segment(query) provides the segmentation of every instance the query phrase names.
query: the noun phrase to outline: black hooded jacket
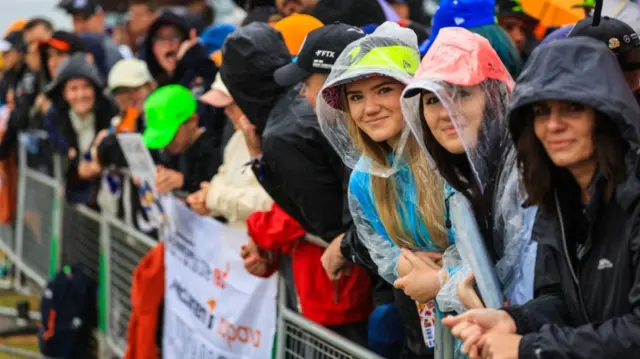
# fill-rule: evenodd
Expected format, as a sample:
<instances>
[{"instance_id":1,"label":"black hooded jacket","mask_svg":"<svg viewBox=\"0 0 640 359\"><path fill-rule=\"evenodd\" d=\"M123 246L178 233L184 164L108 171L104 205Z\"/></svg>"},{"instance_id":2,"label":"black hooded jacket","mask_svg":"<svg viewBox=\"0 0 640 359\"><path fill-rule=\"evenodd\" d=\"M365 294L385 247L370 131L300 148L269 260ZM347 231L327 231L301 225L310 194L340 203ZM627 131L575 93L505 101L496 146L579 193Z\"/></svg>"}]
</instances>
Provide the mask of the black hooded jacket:
<instances>
[{"instance_id":1,"label":"black hooded jacket","mask_svg":"<svg viewBox=\"0 0 640 359\"><path fill-rule=\"evenodd\" d=\"M343 182L345 170L342 162L321 133L316 116L311 106L298 95L298 89L279 87L273 78L274 70L291 62L291 58L280 33L265 23L252 23L231 34L226 40L223 52L224 65L221 69L221 76L235 101L248 118L256 127L262 138L263 164L256 172L257 177L276 203L295 219L310 233L316 235L329 242L348 228L350 224L343 221L344 199Z\"/></svg>"},{"instance_id":2,"label":"black hooded jacket","mask_svg":"<svg viewBox=\"0 0 640 359\"><path fill-rule=\"evenodd\" d=\"M153 53L153 42L156 32L162 27L168 25L172 25L181 33L183 41L189 38L190 27L185 18L170 11L165 11L158 17L150 27L143 45L145 53L144 57L151 74L158 84L159 87L169 84L180 84L194 91L195 87L202 87L201 93L194 93L198 98L204 91L209 89L217 73L217 68L214 63L210 60L205 47L198 43L189 49L179 61L173 75L169 76L166 72L160 65Z\"/></svg>"},{"instance_id":3,"label":"black hooded jacket","mask_svg":"<svg viewBox=\"0 0 640 359\"><path fill-rule=\"evenodd\" d=\"M88 79L95 89L95 103L93 111L95 115L94 131L96 136L101 130L109 128L112 119L117 113L117 108L103 93L104 86L97 68L93 65L87 62L83 53L78 53L70 57L61 67L56 78L47 88L46 94L51 100L56 111L56 125L70 148L78 149L78 135L72 125L69 113L69 104L65 102L62 96L62 92L65 84L72 79L83 78ZM70 159L66 177L66 199L73 203L84 203L95 204L99 184L99 180L83 180L78 177L78 166L84 154L78 153L76 157Z\"/></svg>"},{"instance_id":4,"label":"black hooded jacket","mask_svg":"<svg viewBox=\"0 0 640 359\"><path fill-rule=\"evenodd\" d=\"M604 200L602 181L595 178L590 201L583 210L576 210L575 202L579 202L579 189L571 196L571 187L556 185L555 200L539 209L531 237L539 242L535 275L535 299L524 305L506 309L515 320L519 333L524 334L519 349L519 359L560 358L572 359L609 358L636 358L640 352L640 203L640 186L638 165L640 146L640 109L624 79L615 56L606 46L596 40L584 38L558 40L533 52L515 87L509 121L510 129L515 142L519 139L527 121L532 121L531 103L548 100L567 100L589 105L602 114L618 128L628 148L625 155L627 178L616 186L609 200Z\"/></svg>"}]
</instances>

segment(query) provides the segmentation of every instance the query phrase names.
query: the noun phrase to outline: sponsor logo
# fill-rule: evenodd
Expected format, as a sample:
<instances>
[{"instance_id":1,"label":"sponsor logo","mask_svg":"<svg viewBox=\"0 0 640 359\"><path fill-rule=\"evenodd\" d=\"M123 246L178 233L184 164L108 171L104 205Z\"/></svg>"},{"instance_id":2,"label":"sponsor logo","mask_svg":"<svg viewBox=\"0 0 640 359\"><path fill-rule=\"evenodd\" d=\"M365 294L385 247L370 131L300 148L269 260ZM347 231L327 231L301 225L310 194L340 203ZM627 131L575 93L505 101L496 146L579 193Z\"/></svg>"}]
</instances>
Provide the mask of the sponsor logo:
<instances>
[{"instance_id":1,"label":"sponsor logo","mask_svg":"<svg viewBox=\"0 0 640 359\"><path fill-rule=\"evenodd\" d=\"M613 268L613 265L611 261L606 258L603 258L599 260L598 266L598 270L602 270L609 269Z\"/></svg>"},{"instance_id":2,"label":"sponsor logo","mask_svg":"<svg viewBox=\"0 0 640 359\"><path fill-rule=\"evenodd\" d=\"M335 58L335 52L326 50L318 50L315 52L316 56L330 58Z\"/></svg>"},{"instance_id":3,"label":"sponsor logo","mask_svg":"<svg viewBox=\"0 0 640 359\"><path fill-rule=\"evenodd\" d=\"M169 313L167 322L170 323L166 328L170 328L170 331L167 333L169 350L173 355L172 357L181 358L216 359L227 359L228 357L224 354L219 352L208 343L180 318L174 313Z\"/></svg>"},{"instance_id":4,"label":"sponsor logo","mask_svg":"<svg viewBox=\"0 0 640 359\"><path fill-rule=\"evenodd\" d=\"M231 349L234 343L238 342L242 345L249 345L255 348L259 348L261 344L261 330L252 328L245 326L236 326L221 316L219 327L218 325L218 333L227 343L229 349Z\"/></svg>"},{"instance_id":5,"label":"sponsor logo","mask_svg":"<svg viewBox=\"0 0 640 359\"><path fill-rule=\"evenodd\" d=\"M166 243L167 248L171 254L179 260L190 270L207 281L211 281L213 277L212 270L209 263L197 256L196 252L192 249L193 245L190 240L182 235L178 232L177 232L167 238Z\"/></svg>"},{"instance_id":6,"label":"sponsor logo","mask_svg":"<svg viewBox=\"0 0 640 359\"><path fill-rule=\"evenodd\" d=\"M216 306L216 301L212 299L209 300L204 304L195 299L190 292L177 281L174 280L170 287L170 290L174 290L179 299L206 328L211 329L213 326L215 319L214 311Z\"/></svg>"}]
</instances>

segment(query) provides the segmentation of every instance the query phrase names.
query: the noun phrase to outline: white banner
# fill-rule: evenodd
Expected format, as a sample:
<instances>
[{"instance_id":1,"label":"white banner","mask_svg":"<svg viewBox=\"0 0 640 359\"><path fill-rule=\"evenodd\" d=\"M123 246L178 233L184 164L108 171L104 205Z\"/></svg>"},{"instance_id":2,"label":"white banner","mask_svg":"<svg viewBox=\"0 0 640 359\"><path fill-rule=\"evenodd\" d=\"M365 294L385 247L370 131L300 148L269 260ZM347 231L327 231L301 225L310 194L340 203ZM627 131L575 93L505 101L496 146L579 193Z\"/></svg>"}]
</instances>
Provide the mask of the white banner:
<instances>
[{"instance_id":1,"label":"white banner","mask_svg":"<svg viewBox=\"0 0 640 359\"><path fill-rule=\"evenodd\" d=\"M198 358L203 359L226 359L271 358L273 341L276 329L276 310L277 276L266 279L257 278L246 272L239 254L241 246L248 241L246 233L229 228L210 218L200 217L173 197L162 201L169 220L171 231L165 235L165 255L166 275L165 312L163 347L163 358L168 359Z\"/></svg>"}]
</instances>

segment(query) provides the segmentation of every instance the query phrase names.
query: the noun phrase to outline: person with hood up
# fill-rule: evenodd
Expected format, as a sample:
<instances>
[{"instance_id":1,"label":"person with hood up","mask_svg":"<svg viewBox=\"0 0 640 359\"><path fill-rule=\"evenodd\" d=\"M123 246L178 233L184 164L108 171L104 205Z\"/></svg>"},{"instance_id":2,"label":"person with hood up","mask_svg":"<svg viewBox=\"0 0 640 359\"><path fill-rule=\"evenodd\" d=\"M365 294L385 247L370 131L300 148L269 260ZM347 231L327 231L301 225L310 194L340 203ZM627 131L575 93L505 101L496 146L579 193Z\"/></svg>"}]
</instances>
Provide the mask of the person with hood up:
<instances>
[{"instance_id":1,"label":"person with hood up","mask_svg":"<svg viewBox=\"0 0 640 359\"><path fill-rule=\"evenodd\" d=\"M149 29L144 47L147 51L144 57L150 71L159 87L169 84L178 84L191 89L197 99L213 84L217 70L216 66L209 58L206 48L198 42L196 30L191 29L184 18L170 11L165 11L156 19Z\"/></svg>"},{"instance_id":2,"label":"person with hood up","mask_svg":"<svg viewBox=\"0 0 640 359\"><path fill-rule=\"evenodd\" d=\"M329 279L338 279L355 264L366 270L372 278L373 293L375 309L369 320L369 327L368 346L377 353L385 357L395 357L400 353L405 339L402 321L395 302L393 287L378 275L378 269L371 259L367 249L363 245L354 231L348 231L348 235L336 238L324 252L317 251ZM315 109L318 95L338 57L348 45L365 36L364 32L352 26L340 23L334 23L311 31L304 42L295 61L280 68L274 74L274 78L280 86L292 86L302 82L300 93ZM316 263L319 258L311 257Z\"/></svg>"},{"instance_id":3,"label":"person with hood up","mask_svg":"<svg viewBox=\"0 0 640 359\"><path fill-rule=\"evenodd\" d=\"M615 54L623 71L628 85L634 93L639 102L640 100L640 38L633 28L626 23L620 20L606 16L600 18L599 14L594 14L594 17L586 18L576 23L567 36L568 38L583 36L593 38L606 44L609 49Z\"/></svg>"},{"instance_id":4,"label":"person with hood up","mask_svg":"<svg viewBox=\"0 0 640 359\"><path fill-rule=\"evenodd\" d=\"M176 156L177 161L175 170L162 165L158 166L155 187L160 194L168 193L174 190L179 190L191 193L198 191L202 182L210 180L216 173L221 163L221 159L213 138L206 129L200 126L196 100L187 88L179 85L166 85L153 92L145 102L144 111L146 122L143 138L145 145L152 150L163 150L172 156Z\"/></svg>"},{"instance_id":5,"label":"person with hood up","mask_svg":"<svg viewBox=\"0 0 640 359\"><path fill-rule=\"evenodd\" d=\"M634 358L640 350L640 214L637 167L640 144L640 107L627 86L615 55L601 42L586 37L554 41L535 50L516 84L508 116L508 126L517 150L518 163L527 195L527 205L539 205L532 236L539 243L535 273L535 298L527 303L498 310L485 309L470 311L459 316L445 319L444 324L453 328L452 333L463 340L475 359L480 350L483 357L504 358Z\"/></svg>"},{"instance_id":6,"label":"person with hood up","mask_svg":"<svg viewBox=\"0 0 640 359\"><path fill-rule=\"evenodd\" d=\"M495 0L442 0L438 9L434 15L431 30L431 34L429 39L420 45L420 52L423 57L426 55L441 30L448 27L462 27L487 39L498 54L502 62L506 67L512 77L516 78L522 68L522 60L517 49L507 34L495 21Z\"/></svg>"},{"instance_id":7,"label":"person with hood up","mask_svg":"<svg viewBox=\"0 0 640 359\"><path fill-rule=\"evenodd\" d=\"M64 31L56 31L49 39L44 42L40 43L39 48L41 68L41 75L45 84L50 84L53 80L58 72L60 65L75 53L83 53L88 61L92 61L91 55L86 54L86 50L82 39L77 35ZM44 121L46 130L50 139L56 147L64 152L67 150L67 145L62 135L58 131L56 120L55 107L50 99L45 96L37 99L35 105L45 117Z\"/></svg>"},{"instance_id":8,"label":"person with hood up","mask_svg":"<svg viewBox=\"0 0 640 359\"><path fill-rule=\"evenodd\" d=\"M277 204L300 224L308 233L327 243L342 235L351 227L351 220L347 217L344 188L345 169L340 160L320 131L315 113L311 107L299 94L299 88L295 86L281 87L274 81L273 74L279 68L291 62L291 56L280 32L264 23L253 23L239 29L228 37L223 48L223 65L220 70L221 76L232 97L246 116L249 123L244 132L252 162L251 167L261 184ZM337 288L335 294L341 306L333 317L335 325L332 329L355 342L366 345L366 321L371 312L370 278L358 268L350 277L341 279L336 287L332 286L327 291ZM326 276L319 265L319 271Z\"/></svg>"},{"instance_id":9,"label":"person with hood up","mask_svg":"<svg viewBox=\"0 0 640 359\"><path fill-rule=\"evenodd\" d=\"M522 209L525 198L524 189L520 186L514 146L509 138L506 123L507 106L514 83L506 68L488 40L463 28L447 28L442 30L420 65L420 69L405 91L403 101L404 117L440 175L456 192L447 201L456 242L475 243L468 246L457 244L455 251L462 260L457 261L466 266L486 260L488 268L468 267L466 271L460 271L442 283L436 278L421 283L413 282L415 288L439 286L438 301L444 312L461 312L467 309L488 305L501 306L505 300L517 305L524 303L533 297L533 268L536 256L536 243L531 240L531 226L537 210L533 208ZM472 270L482 270L477 275L481 280L485 276L497 277L499 288L492 288L499 293L476 293L473 275L466 276ZM474 224L469 221L477 223L480 238L469 238L468 227Z\"/></svg>"},{"instance_id":10,"label":"person with hood up","mask_svg":"<svg viewBox=\"0 0 640 359\"><path fill-rule=\"evenodd\" d=\"M445 190L443 181L428 165L426 158L403 119L400 100L402 92L418 68L420 60L416 35L412 30L403 28L392 22L385 22L370 35L348 45L340 55L320 93L317 106L320 125L324 134L347 166L353 169L350 177L348 197L351 215L356 226L360 240L364 243L377 266L379 275L390 283L396 282L396 287L403 288L396 280L399 274L404 274L405 265L396 264L401 257L401 247L422 253L409 252L405 256L424 256L421 260L438 267L436 263L450 242L445 222ZM418 319L418 310L415 303L410 300L395 299L401 312L407 336L420 336L420 325L414 326ZM418 348L405 348L407 355L426 355L425 340L420 338L422 345ZM412 298L422 303L431 302L436 293L423 292Z\"/></svg>"},{"instance_id":11,"label":"person with hood up","mask_svg":"<svg viewBox=\"0 0 640 359\"><path fill-rule=\"evenodd\" d=\"M99 0L61 0L58 6L72 16L74 33L79 34L90 34L102 48L104 55L105 67L107 68L106 73L112 68L115 63L123 58L118 46L105 32L105 13L101 8Z\"/></svg>"},{"instance_id":12,"label":"person with hood up","mask_svg":"<svg viewBox=\"0 0 640 359\"><path fill-rule=\"evenodd\" d=\"M103 94L104 86L97 68L87 61L84 54L78 53L70 57L61 65L54 81L47 87L46 94L51 100L55 109L55 123L68 146L66 154L70 162L66 178L66 196L68 201L72 203L85 203L91 205L95 204L102 167L99 161L91 156L92 147L106 135L106 130L109 126L112 118L117 112L116 106Z\"/></svg>"}]
</instances>

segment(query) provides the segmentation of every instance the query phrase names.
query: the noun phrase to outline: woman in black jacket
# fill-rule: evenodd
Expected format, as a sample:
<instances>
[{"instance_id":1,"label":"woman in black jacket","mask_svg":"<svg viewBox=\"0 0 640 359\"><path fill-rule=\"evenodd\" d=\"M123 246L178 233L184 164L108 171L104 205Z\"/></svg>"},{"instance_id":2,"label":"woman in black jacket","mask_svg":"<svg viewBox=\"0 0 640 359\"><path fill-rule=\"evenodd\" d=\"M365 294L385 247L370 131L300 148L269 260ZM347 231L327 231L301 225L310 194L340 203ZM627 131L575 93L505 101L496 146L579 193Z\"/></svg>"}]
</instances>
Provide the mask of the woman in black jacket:
<instances>
[{"instance_id":1,"label":"woman in black jacket","mask_svg":"<svg viewBox=\"0 0 640 359\"><path fill-rule=\"evenodd\" d=\"M453 334L465 341L464 351L473 359L481 353L483 358L635 358L640 352L640 227L640 185L638 169L640 146L640 109L626 83L615 56L601 43L585 37L555 41L534 51L516 85L509 116L509 127L517 149L523 182L528 194L528 205L539 205L539 211L531 236L538 242L534 299L524 305L497 310L473 310L455 318L445 319L444 324L453 327Z\"/></svg>"},{"instance_id":2,"label":"woman in black jacket","mask_svg":"<svg viewBox=\"0 0 640 359\"><path fill-rule=\"evenodd\" d=\"M80 203L95 204L99 180L102 169L98 161L90 156L91 150L97 137L104 137L112 119L117 113L117 108L103 93L104 86L97 68L86 60L84 53L78 53L70 57L59 70L55 79L48 87L46 93L51 100L55 108L56 118L55 124L68 146L67 156L69 160L66 182L66 196L68 201L72 203Z\"/></svg>"}]
</instances>

